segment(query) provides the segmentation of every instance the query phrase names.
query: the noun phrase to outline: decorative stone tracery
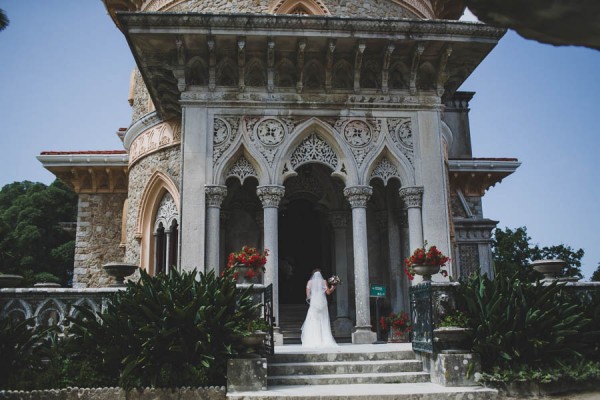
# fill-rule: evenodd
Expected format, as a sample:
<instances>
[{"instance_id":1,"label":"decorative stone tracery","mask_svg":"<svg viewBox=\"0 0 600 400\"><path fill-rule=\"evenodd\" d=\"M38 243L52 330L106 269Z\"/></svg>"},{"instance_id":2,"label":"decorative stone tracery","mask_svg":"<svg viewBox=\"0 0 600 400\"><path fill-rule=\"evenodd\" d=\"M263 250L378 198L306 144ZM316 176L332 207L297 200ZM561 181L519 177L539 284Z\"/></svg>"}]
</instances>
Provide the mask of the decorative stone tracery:
<instances>
[{"instance_id":1,"label":"decorative stone tracery","mask_svg":"<svg viewBox=\"0 0 600 400\"><path fill-rule=\"evenodd\" d=\"M225 178L233 177L237 177L240 181L241 184L243 184L246 178L251 177L258 179L258 175L253 165L243 156L240 156L235 162L228 171Z\"/></svg>"},{"instance_id":2,"label":"decorative stone tracery","mask_svg":"<svg viewBox=\"0 0 600 400\"><path fill-rule=\"evenodd\" d=\"M412 165L414 165L413 140L412 127L410 118L391 118L387 120L389 134L397 147L407 158Z\"/></svg>"},{"instance_id":3,"label":"decorative stone tracery","mask_svg":"<svg viewBox=\"0 0 600 400\"><path fill-rule=\"evenodd\" d=\"M400 179L400 175L396 167L387 157L383 157L378 163L375 168L374 168L370 178L380 178L384 183L386 186L390 178L396 178Z\"/></svg>"},{"instance_id":4,"label":"decorative stone tracery","mask_svg":"<svg viewBox=\"0 0 600 400\"><path fill-rule=\"evenodd\" d=\"M172 224L173 220L178 219L178 212L177 207L170 193L166 192L161 200L156 216L154 226L155 231L161 223L163 227L168 227Z\"/></svg>"},{"instance_id":5,"label":"decorative stone tracery","mask_svg":"<svg viewBox=\"0 0 600 400\"><path fill-rule=\"evenodd\" d=\"M238 117L215 117L213 124L213 163L217 163L221 158L223 154L231 145L236 138L238 133L239 119Z\"/></svg>"},{"instance_id":6,"label":"decorative stone tracery","mask_svg":"<svg viewBox=\"0 0 600 400\"><path fill-rule=\"evenodd\" d=\"M334 170L336 170L339 163L338 157L335 152L328 143L324 140L316 133L312 133L300 143L300 145L295 149L290 158L290 164L294 169L306 163L315 161L329 166Z\"/></svg>"}]
</instances>

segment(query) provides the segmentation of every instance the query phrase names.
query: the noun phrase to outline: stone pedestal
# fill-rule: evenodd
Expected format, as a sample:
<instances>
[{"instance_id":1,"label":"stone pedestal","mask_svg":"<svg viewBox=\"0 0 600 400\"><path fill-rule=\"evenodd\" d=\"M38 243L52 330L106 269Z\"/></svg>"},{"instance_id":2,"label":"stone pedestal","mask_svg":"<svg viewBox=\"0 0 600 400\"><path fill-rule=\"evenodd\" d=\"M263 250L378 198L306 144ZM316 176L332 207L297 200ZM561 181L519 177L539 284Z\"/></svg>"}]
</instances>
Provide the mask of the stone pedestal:
<instances>
[{"instance_id":1,"label":"stone pedestal","mask_svg":"<svg viewBox=\"0 0 600 400\"><path fill-rule=\"evenodd\" d=\"M433 360L431 374L431 381L434 383L451 387L475 386L479 385L475 381L474 377L475 373L481 371L480 355L471 353L449 354L438 353Z\"/></svg>"},{"instance_id":2,"label":"stone pedestal","mask_svg":"<svg viewBox=\"0 0 600 400\"><path fill-rule=\"evenodd\" d=\"M227 370L227 392L256 391L267 390L267 358L249 358L247 359L232 359L228 361Z\"/></svg>"}]
</instances>

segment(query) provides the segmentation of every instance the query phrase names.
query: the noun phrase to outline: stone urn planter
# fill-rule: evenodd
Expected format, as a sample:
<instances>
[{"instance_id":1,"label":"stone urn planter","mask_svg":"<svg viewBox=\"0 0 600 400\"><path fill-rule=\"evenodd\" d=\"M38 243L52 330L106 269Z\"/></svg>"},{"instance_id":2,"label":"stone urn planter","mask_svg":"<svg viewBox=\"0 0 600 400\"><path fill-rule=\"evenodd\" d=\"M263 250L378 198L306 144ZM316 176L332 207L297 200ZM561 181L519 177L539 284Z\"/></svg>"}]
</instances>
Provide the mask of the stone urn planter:
<instances>
[{"instance_id":1,"label":"stone urn planter","mask_svg":"<svg viewBox=\"0 0 600 400\"><path fill-rule=\"evenodd\" d=\"M467 346L465 342L470 338L472 332L472 328L454 327L443 327L434 329L433 333L434 335L434 341L440 349L442 353L463 353L468 351Z\"/></svg>"},{"instance_id":2,"label":"stone urn planter","mask_svg":"<svg viewBox=\"0 0 600 400\"><path fill-rule=\"evenodd\" d=\"M254 276L250 278L247 277L247 273L253 268L243 264L237 264L234 266L237 277L237 284L261 284L263 281L263 274L262 270Z\"/></svg>"},{"instance_id":3,"label":"stone urn planter","mask_svg":"<svg viewBox=\"0 0 600 400\"><path fill-rule=\"evenodd\" d=\"M550 281L558 279L563 269L567 264L565 261L558 259L551 260L539 260L533 261L530 265L534 270L543 274L544 276L544 281Z\"/></svg>"},{"instance_id":4,"label":"stone urn planter","mask_svg":"<svg viewBox=\"0 0 600 400\"><path fill-rule=\"evenodd\" d=\"M250 335L242 337L241 341L246 347L247 353L247 357L259 357L258 352L263 342L267 332L261 331L255 331Z\"/></svg>"},{"instance_id":5,"label":"stone urn planter","mask_svg":"<svg viewBox=\"0 0 600 400\"><path fill-rule=\"evenodd\" d=\"M0 288L12 288L19 287L19 286L23 280L23 276L11 274L0 274Z\"/></svg>"},{"instance_id":6,"label":"stone urn planter","mask_svg":"<svg viewBox=\"0 0 600 400\"><path fill-rule=\"evenodd\" d=\"M40 282L35 284L34 283L34 288L60 288L61 286L60 284L51 282Z\"/></svg>"},{"instance_id":7,"label":"stone urn planter","mask_svg":"<svg viewBox=\"0 0 600 400\"><path fill-rule=\"evenodd\" d=\"M390 343L407 343L409 342L410 332L408 331L400 332L394 329L390 329L388 336L387 342Z\"/></svg>"},{"instance_id":8,"label":"stone urn planter","mask_svg":"<svg viewBox=\"0 0 600 400\"><path fill-rule=\"evenodd\" d=\"M115 278L117 282L111 286L121 287L125 285L124 278L131 275L138 269L138 265L116 262L104 264L103 268L107 274Z\"/></svg>"},{"instance_id":9,"label":"stone urn planter","mask_svg":"<svg viewBox=\"0 0 600 400\"><path fill-rule=\"evenodd\" d=\"M414 265L413 268L415 273L418 275L422 276L423 280L423 282L426 282L431 281L432 275L433 275L437 274L440 270L441 267L438 264L437 266L433 265Z\"/></svg>"}]
</instances>

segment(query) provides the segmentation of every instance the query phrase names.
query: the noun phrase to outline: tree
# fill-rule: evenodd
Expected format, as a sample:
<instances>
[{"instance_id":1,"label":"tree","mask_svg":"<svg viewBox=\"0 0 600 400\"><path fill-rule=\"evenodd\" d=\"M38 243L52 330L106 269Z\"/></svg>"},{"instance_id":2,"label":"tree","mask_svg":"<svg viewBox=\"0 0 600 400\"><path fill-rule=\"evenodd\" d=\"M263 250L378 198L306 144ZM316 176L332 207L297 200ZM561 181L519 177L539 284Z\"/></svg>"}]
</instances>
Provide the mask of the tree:
<instances>
[{"instance_id":1,"label":"tree","mask_svg":"<svg viewBox=\"0 0 600 400\"><path fill-rule=\"evenodd\" d=\"M596 272L595 270L591 277L591 281L600 282L600 261L596 270Z\"/></svg>"},{"instance_id":2,"label":"tree","mask_svg":"<svg viewBox=\"0 0 600 400\"><path fill-rule=\"evenodd\" d=\"M550 246L540 247L530 243L531 239L527 234L526 227L520 227L515 229L505 228L504 230L496 229L492 240L492 246L493 258L496 270L501 270L511 275L517 275L520 279L529 281L542 277L529 266L532 260L549 259L561 259L567 262L567 266L563 269L563 275L565 276L581 278L581 260L585 254L583 249L574 250L569 246L563 244Z\"/></svg>"},{"instance_id":3,"label":"tree","mask_svg":"<svg viewBox=\"0 0 600 400\"><path fill-rule=\"evenodd\" d=\"M62 181L56 180L49 187L43 184L26 181L5 185L0 191L0 271L6 273L15 273L27 276L31 276L36 273L47 272L59 277L62 283L66 284L72 274L74 245L72 234L62 228L59 222L73 222L76 218L77 196Z\"/></svg>"},{"instance_id":4,"label":"tree","mask_svg":"<svg viewBox=\"0 0 600 400\"><path fill-rule=\"evenodd\" d=\"M9 20L4 10L0 9L0 31L4 30L9 24Z\"/></svg>"}]
</instances>

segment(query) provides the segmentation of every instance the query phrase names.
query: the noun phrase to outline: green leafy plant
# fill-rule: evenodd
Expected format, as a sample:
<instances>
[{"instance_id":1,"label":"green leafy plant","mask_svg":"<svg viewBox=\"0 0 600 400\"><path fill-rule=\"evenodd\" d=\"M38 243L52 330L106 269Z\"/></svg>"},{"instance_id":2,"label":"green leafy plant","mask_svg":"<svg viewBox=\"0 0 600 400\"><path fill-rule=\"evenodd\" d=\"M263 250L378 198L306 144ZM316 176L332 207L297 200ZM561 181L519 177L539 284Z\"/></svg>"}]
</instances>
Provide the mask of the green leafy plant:
<instances>
[{"instance_id":1,"label":"green leafy plant","mask_svg":"<svg viewBox=\"0 0 600 400\"><path fill-rule=\"evenodd\" d=\"M466 314L457 310L453 312L447 314L439 321L438 327L461 327L466 328L470 326L470 321Z\"/></svg>"},{"instance_id":2,"label":"green leafy plant","mask_svg":"<svg viewBox=\"0 0 600 400\"><path fill-rule=\"evenodd\" d=\"M261 318L254 318L256 319L252 319L247 323L246 328L248 332L248 334L250 334L257 331L267 331L270 329L270 325L265 319Z\"/></svg>"},{"instance_id":3,"label":"green leafy plant","mask_svg":"<svg viewBox=\"0 0 600 400\"><path fill-rule=\"evenodd\" d=\"M249 291L237 293L232 269L217 277L213 271L206 273L179 273L174 270L168 275L163 274L153 277L142 271L139 282L128 283L126 291L118 293L110 301L106 311L98 317L87 308L79 307L79 314L71 319L69 348L76 360L96 362L99 374L107 376L114 376L122 387L169 387L225 384L226 359L246 351L239 339L248 333L248 322L256 315L257 311Z\"/></svg>"},{"instance_id":4,"label":"green leafy plant","mask_svg":"<svg viewBox=\"0 0 600 400\"><path fill-rule=\"evenodd\" d=\"M537 366L542 365L554 365L556 360L564 359L581 358L586 345L581 339L581 332L588 332L591 320L585 314L580 304L564 291L562 284L553 283L547 286L525 282L515 276L511 277L499 272L494 280L490 280L487 276L475 275L464 281L458 292L458 300L463 303L474 330L473 351L481 354L484 370L489 371L495 367L508 368L521 365Z\"/></svg>"}]
</instances>

